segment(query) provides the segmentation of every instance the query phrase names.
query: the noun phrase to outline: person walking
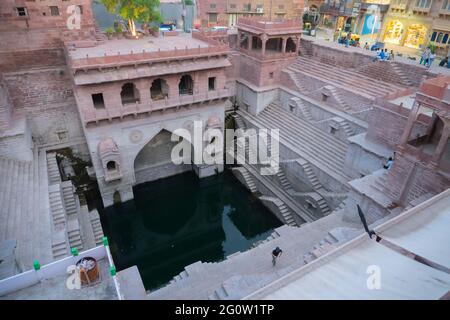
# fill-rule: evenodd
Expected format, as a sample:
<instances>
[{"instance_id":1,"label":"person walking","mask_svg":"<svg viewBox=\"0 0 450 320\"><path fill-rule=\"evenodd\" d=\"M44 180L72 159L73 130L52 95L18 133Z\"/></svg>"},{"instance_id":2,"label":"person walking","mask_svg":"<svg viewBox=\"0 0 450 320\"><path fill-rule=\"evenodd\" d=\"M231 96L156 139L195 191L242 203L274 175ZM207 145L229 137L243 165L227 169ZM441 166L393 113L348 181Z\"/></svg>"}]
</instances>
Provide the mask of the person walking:
<instances>
[{"instance_id":1,"label":"person walking","mask_svg":"<svg viewBox=\"0 0 450 320\"><path fill-rule=\"evenodd\" d=\"M433 52L431 52L428 59L427 67L430 68L434 61L436 57L436 54Z\"/></svg>"},{"instance_id":2,"label":"person walking","mask_svg":"<svg viewBox=\"0 0 450 320\"><path fill-rule=\"evenodd\" d=\"M422 65L422 62L424 66L426 66L428 62L428 61L431 51L429 48L426 48L426 49L423 53L421 57L420 62L419 64Z\"/></svg>"},{"instance_id":3,"label":"person walking","mask_svg":"<svg viewBox=\"0 0 450 320\"><path fill-rule=\"evenodd\" d=\"M283 251L277 246L272 252L272 263L274 267L276 264L276 260L281 256Z\"/></svg>"}]
</instances>

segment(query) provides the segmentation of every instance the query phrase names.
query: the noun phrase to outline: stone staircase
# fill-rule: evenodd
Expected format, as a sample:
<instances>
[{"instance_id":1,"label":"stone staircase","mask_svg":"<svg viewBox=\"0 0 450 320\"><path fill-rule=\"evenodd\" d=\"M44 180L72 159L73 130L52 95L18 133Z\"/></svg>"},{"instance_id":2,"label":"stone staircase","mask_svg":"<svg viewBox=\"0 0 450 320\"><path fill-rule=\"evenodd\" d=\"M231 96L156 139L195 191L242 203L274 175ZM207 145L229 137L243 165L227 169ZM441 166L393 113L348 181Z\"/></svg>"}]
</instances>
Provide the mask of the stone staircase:
<instances>
[{"instance_id":1,"label":"stone staircase","mask_svg":"<svg viewBox=\"0 0 450 320\"><path fill-rule=\"evenodd\" d=\"M275 196L267 196L263 195L258 198L262 201L262 203L271 208L272 211L275 211L278 216L278 217L284 224L292 226L297 226L297 224L294 219L293 214L294 214L292 210L279 198Z\"/></svg>"},{"instance_id":2,"label":"stone staircase","mask_svg":"<svg viewBox=\"0 0 450 320\"><path fill-rule=\"evenodd\" d=\"M83 250L83 244L80 226L79 222L76 216L73 216L68 218L67 227L67 232L70 248L75 248L79 251Z\"/></svg>"},{"instance_id":3,"label":"stone staircase","mask_svg":"<svg viewBox=\"0 0 450 320\"><path fill-rule=\"evenodd\" d=\"M71 181L69 180L61 183L61 187L64 201L64 205L66 212L67 216L70 216L74 214L77 214L78 210L78 206L76 198L74 194L75 194L75 189Z\"/></svg>"},{"instance_id":4,"label":"stone staircase","mask_svg":"<svg viewBox=\"0 0 450 320\"><path fill-rule=\"evenodd\" d=\"M59 168L58 166L56 157L56 153L48 153L47 156L47 168L49 179L49 185L50 185L61 182L61 178Z\"/></svg>"},{"instance_id":5,"label":"stone staircase","mask_svg":"<svg viewBox=\"0 0 450 320\"><path fill-rule=\"evenodd\" d=\"M307 120L308 121L313 122L314 120L310 110L310 107L305 105L303 102L299 101L297 104L303 116L303 118Z\"/></svg>"},{"instance_id":6,"label":"stone staircase","mask_svg":"<svg viewBox=\"0 0 450 320\"><path fill-rule=\"evenodd\" d=\"M332 234L333 233L328 232L327 236L322 240L319 243L315 244L311 250L303 255L303 260L305 264L307 264L318 258L335 249L338 245L339 240L335 238Z\"/></svg>"},{"instance_id":7,"label":"stone staircase","mask_svg":"<svg viewBox=\"0 0 450 320\"><path fill-rule=\"evenodd\" d=\"M280 143L286 145L295 152L302 158L309 162L313 161L318 168L325 171L339 181L345 183L351 179L342 171L348 146L348 144L321 130L305 120L298 118L293 118L291 114L283 109L280 105L278 101L274 101L262 112L256 117L243 111L237 111L243 116L257 127L275 129L280 129Z\"/></svg>"},{"instance_id":8,"label":"stone staircase","mask_svg":"<svg viewBox=\"0 0 450 320\"><path fill-rule=\"evenodd\" d=\"M331 211L327 203L323 197L319 195L321 197L315 201L317 202L317 203L323 215L326 215L331 213Z\"/></svg>"},{"instance_id":9,"label":"stone staircase","mask_svg":"<svg viewBox=\"0 0 450 320\"><path fill-rule=\"evenodd\" d=\"M294 82L299 92L306 95L307 94L310 92L311 92L311 88L307 87L302 76L302 74L297 73L293 70L288 69L287 71L288 71L291 76L291 78Z\"/></svg>"},{"instance_id":10,"label":"stone staircase","mask_svg":"<svg viewBox=\"0 0 450 320\"><path fill-rule=\"evenodd\" d=\"M378 96L384 96L399 89L403 89L405 87L375 80L360 73L328 64L320 62L316 60L308 59L303 57L299 57L292 66L291 65L288 69L301 74L305 74L310 77L312 77L332 85L336 87L355 92L357 94L362 94L366 96L374 98Z\"/></svg>"},{"instance_id":11,"label":"stone staircase","mask_svg":"<svg viewBox=\"0 0 450 320\"><path fill-rule=\"evenodd\" d=\"M333 97L340 106L344 111L350 113L353 111L352 107L348 104L342 96L340 91L334 86L330 86L330 85L325 87L332 95Z\"/></svg>"},{"instance_id":12,"label":"stone staircase","mask_svg":"<svg viewBox=\"0 0 450 320\"><path fill-rule=\"evenodd\" d=\"M311 186L312 186L313 190L317 191L318 190L323 189L323 187L319 180L318 179L312 167L307 161L303 160L299 160L298 163L302 166L305 173L309 181Z\"/></svg>"},{"instance_id":13,"label":"stone staircase","mask_svg":"<svg viewBox=\"0 0 450 320\"><path fill-rule=\"evenodd\" d=\"M369 77L378 81L383 81L388 83L399 84L406 86L414 86L414 84L405 72L403 71L401 66L397 63L393 61L375 61L361 66L355 69L356 72L365 76Z\"/></svg>"},{"instance_id":14,"label":"stone staircase","mask_svg":"<svg viewBox=\"0 0 450 320\"><path fill-rule=\"evenodd\" d=\"M234 117L232 112L228 112L228 114L227 112L224 120L225 126L226 127L227 125L227 123L228 125L230 121L231 122Z\"/></svg>"},{"instance_id":15,"label":"stone staircase","mask_svg":"<svg viewBox=\"0 0 450 320\"><path fill-rule=\"evenodd\" d=\"M99 215L97 211L98 210L94 210L89 213L90 215L90 220L92 228L94 235L95 244L97 245L101 245L102 244L104 235Z\"/></svg>"},{"instance_id":16,"label":"stone staircase","mask_svg":"<svg viewBox=\"0 0 450 320\"><path fill-rule=\"evenodd\" d=\"M254 181L251 175L248 171L248 170L243 167L237 167L232 169L234 171L239 171L244 180L244 185L249 189L251 193L255 193L259 191L258 190Z\"/></svg>"},{"instance_id":17,"label":"stone staircase","mask_svg":"<svg viewBox=\"0 0 450 320\"><path fill-rule=\"evenodd\" d=\"M54 184L49 187L49 199L51 214L54 226L57 227L60 225L65 225L66 223L65 210L62 197L61 196L61 192L60 185L58 184Z\"/></svg>"},{"instance_id":18,"label":"stone staircase","mask_svg":"<svg viewBox=\"0 0 450 320\"><path fill-rule=\"evenodd\" d=\"M349 122L344 119L339 118L338 123L339 121L340 126L344 131L345 132L347 137L350 137L356 134L355 133L348 123Z\"/></svg>"},{"instance_id":19,"label":"stone staircase","mask_svg":"<svg viewBox=\"0 0 450 320\"><path fill-rule=\"evenodd\" d=\"M60 184L56 183L49 186L49 199L51 215L53 224L52 241L52 248L53 258L56 260L64 257L69 255L69 251L70 247L69 240L67 234L67 220L64 207L61 188Z\"/></svg>"},{"instance_id":20,"label":"stone staircase","mask_svg":"<svg viewBox=\"0 0 450 320\"><path fill-rule=\"evenodd\" d=\"M277 206L282 216L285 223L286 224L292 226L296 226L295 220L293 219L292 212L286 205L286 204L279 199L276 199L279 201L275 201L275 203Z\"/></svg>"},{"instance_id":21,"label":"stone staircase","mask_svg":"<svg viewBox=\"0 0 450 320\"><path fill-rule=\"evenodd\" d=\"M293 191L292 185L291 184L288 180L285 174L283 169L280 167L276 175L280 183L282 188L289 193L289 192Z\"/></svg>"},{"instance_id":22,"label":"stone staircase","mask_svg":"<svg viewBox=\"0 0 450 320\"><path fill-rule=\"evenodd\" d=\"M43 186L42 181L48 178L41 175L41 168L39 158L40 154L36 148L33 152L33 161L22 161L4 157L0 157L0 242L11 239L15 240L17 244L16 252L19 269L26 270L32 267L33 260L38 259L43 262L47 263L51 261L51 245L50 241L51 233L51 228L50 217L45 203L46 199L41 196L43 193Z\"/></svg>"},{"instance_id":23,"label":"stone staircase","mask_svg":"<svg viewBox=\"0 0 450 320\"><path fill-rule=\"evenodd\" d=\"M237 114L236 114L234 115L233 115L236 126L236 129L244 129L245 131L246 127L246 126L244 122L241 117Z\"/></svg>"},{"instance_id":24,"label":"stone staircase","mask_svg":"<svg viewBox=\"0 0 450 320\"><path fill-rule=\"evenodd\" d=\"M280 235L276 229L265 239L260 241L255 242L251 247L251 248L255 248L262 244L266 243L275 239L279 237L280 237Z\"/></svg>"}]
</instances>

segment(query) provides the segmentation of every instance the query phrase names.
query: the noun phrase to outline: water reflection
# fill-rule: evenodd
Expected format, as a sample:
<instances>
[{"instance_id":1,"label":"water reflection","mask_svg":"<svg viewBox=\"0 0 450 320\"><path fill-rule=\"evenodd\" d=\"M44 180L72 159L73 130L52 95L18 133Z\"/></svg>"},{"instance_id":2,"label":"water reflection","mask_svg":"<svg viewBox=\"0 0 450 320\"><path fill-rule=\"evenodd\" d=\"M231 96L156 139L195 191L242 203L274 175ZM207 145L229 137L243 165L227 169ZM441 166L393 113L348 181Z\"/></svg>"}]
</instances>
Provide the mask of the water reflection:
<instances>
[{"instance_id":1,"label":"water reflection","mask_svg":"<svg viewBox=\"0 0 450 320\"><path fill-rule=\"evenodd\" d=\"M147 290L166 284L174 276L182 271L185 266L200 260L204 262L220 261L234 252L246 250L255 242L268 236L274 228L282 224L228 172L215 177L199 180L192 171L183 174L138 186L134 190L135 200L102 210L102 224L106 235L110 238L111 250L118 268L123 269L137 264Z\"/></svg>"}]
</instances>

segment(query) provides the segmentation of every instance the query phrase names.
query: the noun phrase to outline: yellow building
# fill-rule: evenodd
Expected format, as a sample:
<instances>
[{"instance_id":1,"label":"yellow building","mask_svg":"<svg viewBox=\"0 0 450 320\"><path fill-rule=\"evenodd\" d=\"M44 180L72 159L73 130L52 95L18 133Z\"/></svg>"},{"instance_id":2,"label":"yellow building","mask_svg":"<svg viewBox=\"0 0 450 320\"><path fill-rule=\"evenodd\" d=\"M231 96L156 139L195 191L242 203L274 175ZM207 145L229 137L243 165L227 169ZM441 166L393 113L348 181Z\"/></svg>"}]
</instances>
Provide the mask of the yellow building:
<instances>
[{"instance_id":1,"label":"yellow building","mask_svg":"<svg viewBox=\"0 0 450 320\"><path fill-rule=\"evenodd\" d=\"M432 41L437 47L437 53L441 55L447 54L450 46L450 0L391 0L388 13L384 21L380 36L381 41L401 46L417 49L423 49Z\"/></svg>"}]
</instances>

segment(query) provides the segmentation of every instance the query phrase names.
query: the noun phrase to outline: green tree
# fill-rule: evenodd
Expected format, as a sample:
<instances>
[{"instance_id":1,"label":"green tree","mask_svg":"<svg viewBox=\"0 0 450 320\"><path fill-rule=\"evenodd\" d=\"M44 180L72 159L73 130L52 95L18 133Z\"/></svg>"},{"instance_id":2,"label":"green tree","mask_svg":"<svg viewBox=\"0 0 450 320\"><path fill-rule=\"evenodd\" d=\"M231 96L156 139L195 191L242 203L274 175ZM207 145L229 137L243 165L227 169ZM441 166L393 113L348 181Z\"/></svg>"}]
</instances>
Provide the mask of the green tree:
<instances>
[{"instance_id":1,"label":"green tree","mask_svg":"<svg viewBox=\"0 0 450 320\"><path fill-rule=\"evenodd\" d=\"M161 17L159 9L160 4L159 0L99 0L106 8L110 12L119 14L123 19L127 20L129 29L132 35L136 37L136 30L135 21L147 24L151 22L161 22Z\"/></svg>"}]
</instances>

